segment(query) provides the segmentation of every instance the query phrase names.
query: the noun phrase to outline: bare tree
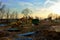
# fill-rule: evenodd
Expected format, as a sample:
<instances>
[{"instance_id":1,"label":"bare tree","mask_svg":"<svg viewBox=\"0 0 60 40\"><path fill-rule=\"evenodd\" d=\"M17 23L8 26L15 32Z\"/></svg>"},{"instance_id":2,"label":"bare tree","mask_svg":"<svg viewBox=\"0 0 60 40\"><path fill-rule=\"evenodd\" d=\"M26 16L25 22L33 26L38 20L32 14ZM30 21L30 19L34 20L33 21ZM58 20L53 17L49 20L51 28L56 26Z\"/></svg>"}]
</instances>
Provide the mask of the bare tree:
<instances>
[{"instance_id":1,"label":"bare tree","mask_svg":"<svg viewBox=\"0 0 60 40\"><path fill-rule=\"evenodd\" d=\"M17 19L18 18L18 14L17 11L14 11L13 13L14 19Z\"/></svg>"},{"instance_id":2,"label":"bare tree","mask_svg":"<svg viewBox=\"0 0 60 40\"><path fill-rule=\"evenodd\" d=\"M23 13L26 18L26 25L28 21L27 19L29 13L30 14L33 12L29 9L27 8L23 10L22 13L22 15Z\"/></svg>"},{"instance_id":3,"label":"bare tree","mask_svg":"<svg viewBox=\"0 0 60 40\"><path fill-rule=\"evenodd\" d=\"M53 14L51 12L48 16L48 20L52 20L52 18Z\"/></svg>"},{"instance_id":4,"label":"bare tree","mask_svg":"<svg viewBox=\"0 0 60 40\"><path fill-rule=\"evenodd\" d=\"M27 8L23 10L22 13L22 15L23 13L25 17L27 17L29 13L30 14L33 12L29 9Z\"/></svg>"},{"instance_id":5,"label":"bare tree","mask_svg":"<svg viewBox=\"0 0 60 40\"><path fill-rule=\"evenodd\" d=\"M4 7L5 9L5 5L3 4L2 3L2 2L0 2L0 19L4 19L3 18L5 12Z\"/></svg>"},{"instance_id":6,"label":"bare tree","mask_svg":"<svg viewBox=\"0 0 60 40\"><path fill-rule=\"evenodd\" d=\"M15 19L15 12L12 12L10 15L10 19Z\"/></svg>"},{"instance_id":7,"label":"bare tree","mask_svg":"<svg viewBox=\"0 0 60 40\"><path fill-rule=\"evenodd\" d=\"M8 9L6 14L6 18L9 19L9 9Z\"/></svg>"},{"instance_id":8,"label":"bare tree","mask_svg":"<svg viewBox=\"0 0 60 40\"><path fill-rule=\"evenodd\" d=\"M18 19L18 13L16 11L15 16L15 18Z\"/></svg>"},{"instance_id":9,"label":"bare tree","mask_svg":"<svg viewBox=\"0 0 60 40\"><path fill-rule=\"evenodd\" d=\"M1 18L2 20L5 16L4 13L5 15L5 10L3 10L1 14Z\"/></svg>"}]
</instances>

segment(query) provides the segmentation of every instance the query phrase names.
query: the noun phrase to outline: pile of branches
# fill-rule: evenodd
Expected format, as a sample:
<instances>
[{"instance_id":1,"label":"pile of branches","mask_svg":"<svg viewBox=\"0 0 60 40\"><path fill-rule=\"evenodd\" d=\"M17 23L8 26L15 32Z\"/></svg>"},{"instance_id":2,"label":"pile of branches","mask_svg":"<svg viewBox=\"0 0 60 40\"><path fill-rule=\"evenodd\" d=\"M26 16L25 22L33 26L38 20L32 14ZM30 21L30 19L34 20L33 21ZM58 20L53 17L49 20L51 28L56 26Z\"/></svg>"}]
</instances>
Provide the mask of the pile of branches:
<instances>
[{"instance_id":1,"label":"pile of branches","mask_svg":"<svg viewBox=\"0 0 60 40\"><path fill-rule=\"evenodd\" d=\"M60 40L60 32L52 31L44 30L40 30L42 31L37 31L35 35L33 36L33 40Z\"/></svg>"}]
</instances>

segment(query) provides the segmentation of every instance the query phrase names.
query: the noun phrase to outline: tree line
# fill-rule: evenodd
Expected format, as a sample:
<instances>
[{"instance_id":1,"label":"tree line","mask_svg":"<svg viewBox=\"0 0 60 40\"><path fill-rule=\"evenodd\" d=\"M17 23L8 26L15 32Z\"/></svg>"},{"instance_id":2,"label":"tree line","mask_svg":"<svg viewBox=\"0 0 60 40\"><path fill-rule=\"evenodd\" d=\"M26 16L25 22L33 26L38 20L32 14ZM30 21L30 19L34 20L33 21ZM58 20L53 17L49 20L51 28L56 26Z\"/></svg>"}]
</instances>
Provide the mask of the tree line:
<instances>
[{"instance_id":1,"label":"tree line","mask_svg":"<svg viewBox=\"0 0 60 40\"><path fill-rule=\"evenodd\" d=\"M7 6L1 2L0 3L0 19L17 19L18 18L18 14L17 11L12 11L14 12L10 13L10 9L5 7Z\"/></svg>"},{"instance_id":2,"label":"tree line","mask_svg":"<svg viewBox=\"0 0 60 40\"><path fill-rule=\"evenodd\" d=\"M19 15L17 11L15 11L11 12L9 8L6 8L6 5L1 2L0 3L0 19L5 19L3 18L8 19L18 19L18 15ZM30 16L31 13L33 13L32 10L28 9L30 8L26 8L22 10L21 14L22 14L26 17ZM52 13L47 16L50 17L57 18L58 17L57 13L56 16L54 13L54 17L52 14ZM59 17L60 19L60 16Z\"/></svg>"},{"instance_id":3,"label":"tree line","mask_svg":"<svg viewBox=\"0 0 60 40\"><path fill-rule=\"evenodd\" d=\"M6 8L6 5L1 2L0 3L0 19L5 19L3 18L8 19L18 19L18 15L19 15L17 11L13 11L12 14L9 8ZM23 9L21 13L22 14L26 17L29 16L27 15L33 12L29 9L27 8L25 9Z\"/></svg>"}]
</instances>

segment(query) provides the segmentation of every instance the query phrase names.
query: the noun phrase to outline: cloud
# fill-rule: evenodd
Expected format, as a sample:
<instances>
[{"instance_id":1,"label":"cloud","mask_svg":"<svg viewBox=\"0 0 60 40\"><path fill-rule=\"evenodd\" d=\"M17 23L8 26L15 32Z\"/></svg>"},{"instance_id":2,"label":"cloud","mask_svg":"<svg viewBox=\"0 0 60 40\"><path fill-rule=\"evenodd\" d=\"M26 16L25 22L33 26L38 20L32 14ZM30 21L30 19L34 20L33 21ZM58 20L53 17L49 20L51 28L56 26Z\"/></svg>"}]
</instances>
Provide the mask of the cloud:
<instances>
[{"instance_id":1,"label":"cloud","mask_svg":"<svg viewBox=\"0 0 60 40\"><path fill-rule=\"evenodd\" d=\"M33 6L33 4L28 2L19 2L18 4L22 6Z\"/></svg>"},{"instance_id":2,"label":"cloud","mask_svg":"<svg viewBox=\"0 0 60 40\"><path fill-rule=\"evenodd\" d=\"M60 1L60 0L46 0L45 4L44 2L44 7L49 7Z\"/></svg>"},{"instance_id":3,"label":"cloud","mask_svg":"<svg viewBox=\"0 0 60 40\"><path fill-rule=\"evenodd\" d=\"M33 8L35 10L35 9L43 8L44 7L44 3L46 0L34 0L34 2L24 2L24 1L20 1L20 2L18 2L19 5L23 7ZM32 0L33 1L33 0Z\"/></svg>"},{"instance_id":4,"label":"cloud","mask_svg":"<svg viewBox=\"0 0 60 40\"><path fill-rule=\"evenodd\" d=\"M45 4L50 3L54 3L60 1L58 0L46 0Z\"/></svg>"},{"instance_id":5,"label":"cloud","mask_svg":"<svg viewBox=\"0 0 60 40\"><path fill-rule=\"evenodd\" d=\"M45 2L46 4L45 5L46 9L50 10L52 13L56 14L60 14L60 0L47 0L49 1Z\"/></svg>"},{"instance_id":6,"label":"cloud","mask_svg":"<svg viewBox=\"0 0 60 40\"><path fill-rule=\"evenodd\" d=\"M20 2L18 2L18 3L20 7L23 7L21 9L23 8L24 10L25 8L30 8L31 10L33 10L33 14L32 15L36 16L36 15L40 17L47 17L49 13L50 14L51 12L56 12L57 11L57 12L59 11L60 12L59 10L60 10L60 3L59 3L59 0L46 0L46 1L44 1L44 3L40 1L36 0L32 3L31 2L24 2L24 1L20 1ZM58 6L59 6L59 7ZM58 11L57 10L58 10Z\"/></svg>"},{"instance_id":7,"label":"cloud","mask_svg":"<svg viewBox=\"0 0 60 40\"><path fill-rule=\"evenodd\" d=\"M48 0L45 2L45 4L43 4L45 6L41 8L39 6L38 8L35 8L37 10L34 12L35 14L34 14L35 16L37 15L37 16L40 16L40 17L47 17L50 13L56 13L56 14L59 14L60 13L60 0ZM37 14L35 15L35 14Z\"/></svg>"},{"instance_id":8,"label":"cloud","mask_svg":"<svg viewBox=\"0 0 60 40\"><path fill-rule=\"evenodd\" d=\"M23 2L18 2L19 6L23 8L23 9L28 8L34 10L34 7L35 5L29 2L25 2L21 1Z\"/></svg>"},{"instance_id":9,"label":"cloud","mask_svg":"<svg viewBox=\"0 0 60 40\"><path fill-rule=\"evenodd\" d=\"M56 3L50 7L48 8L53 12L59 14L60 12L60 2L58 2Z\"/></svg>"},{"instance_id":10,"label":"cloud","mask_svg":"<svg viewBox=\"0 0 60 40\"><path fill-rule=\"evenodd\" d=\"M56 2L60 1L60 0L49 0L52 1Z\"/></svg>"}]
</instances>

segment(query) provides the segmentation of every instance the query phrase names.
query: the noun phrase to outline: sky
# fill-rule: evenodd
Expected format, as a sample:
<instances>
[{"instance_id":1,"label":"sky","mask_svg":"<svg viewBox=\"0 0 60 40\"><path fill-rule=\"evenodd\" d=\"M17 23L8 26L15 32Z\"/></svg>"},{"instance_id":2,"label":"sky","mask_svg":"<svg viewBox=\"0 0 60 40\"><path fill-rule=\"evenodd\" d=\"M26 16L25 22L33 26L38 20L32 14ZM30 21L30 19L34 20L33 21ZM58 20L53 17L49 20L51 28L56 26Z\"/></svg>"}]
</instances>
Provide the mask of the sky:
<instances>
[{"instance_id":1,"label":"sky","mask_svg":"<svg viewBox=\"0 0 60 40\"><path fill-rule=\"evenodd\" d=\"M30 15L34 16L43 17L41 18L47 17L50 13L54 13L55 15L55 13L59 15L60 15L60 0L1 0L0 1L2 1L2 4L3 2L6 6L7 9L8 7L11 11L15 10L13 11L18 11L19 14L22 13L20 12L26 8L28 8L34 12Z\"/></svg>"}]
</instances>

